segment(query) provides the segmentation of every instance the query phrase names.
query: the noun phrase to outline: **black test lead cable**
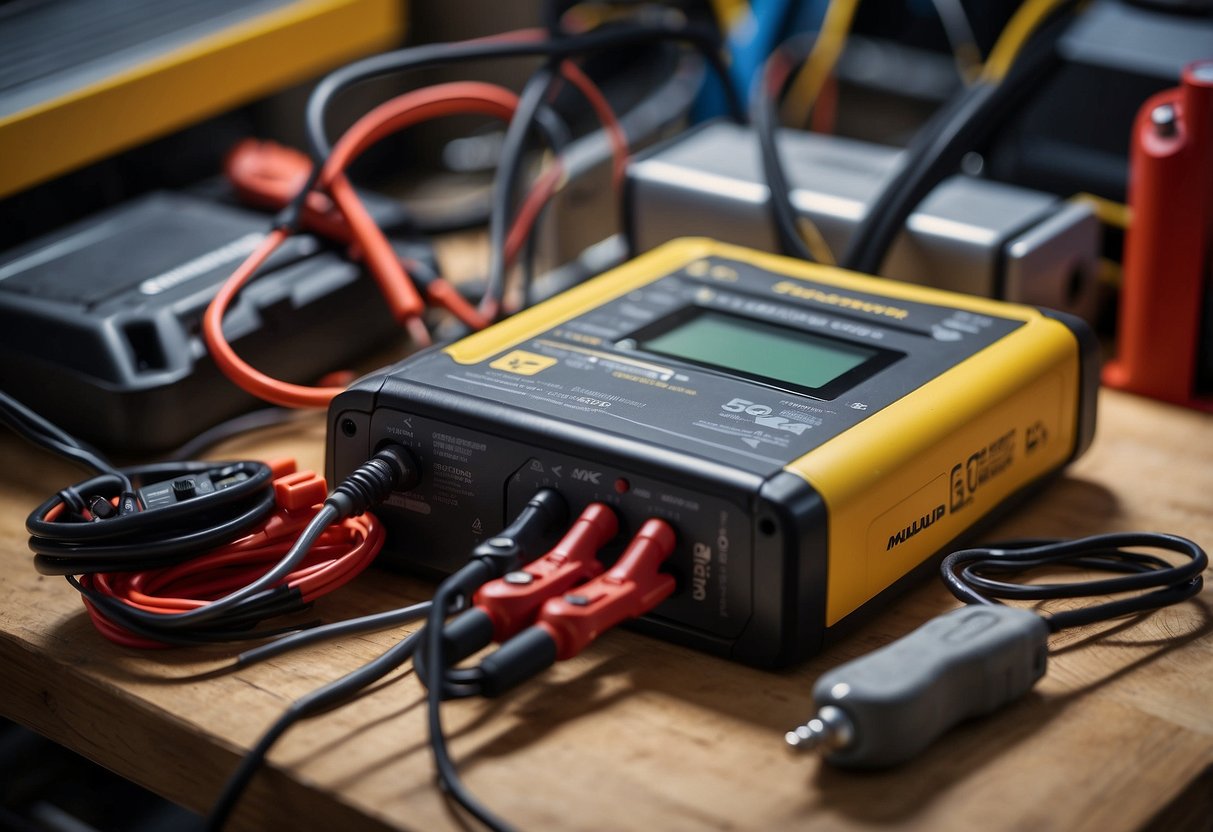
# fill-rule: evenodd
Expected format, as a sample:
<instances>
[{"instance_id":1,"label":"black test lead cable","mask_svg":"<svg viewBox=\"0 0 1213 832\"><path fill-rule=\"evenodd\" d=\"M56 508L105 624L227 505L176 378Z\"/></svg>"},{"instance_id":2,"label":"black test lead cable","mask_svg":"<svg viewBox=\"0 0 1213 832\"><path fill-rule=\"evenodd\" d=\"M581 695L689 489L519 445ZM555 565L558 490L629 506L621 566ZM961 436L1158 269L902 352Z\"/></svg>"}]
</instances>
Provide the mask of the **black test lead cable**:
<instances>
[{"instance_id":1,"label":"black test lead cable","mask_svg":"<svg viewBox=\"0 0 1213 832\"><path fill-rule=\"evenodd\" d=\"M485 39L462 42L414 46L365 58L342 67L322 79L309 96L305 114L305 127L313 168L295 200L282 212L276 222L279 227L292 228L297 225L307 196L315 187L323 164L333 149L327 131L327 110L333 98L352 86L386 75L478 59L541 57L555 60L658 41L674 41L686 43L700 52L723 82L732 118L742 124L745 120L745 111L738 95L728 82L728 71L721 53L719 31L694 22L683 25L646 21L602 27L584 34L566 36L557 40L505 41Z\"/></svg>"},{"instance_id":2,"label":"black test lead cable","mask_svg":"<svg viewBox=\"0 0 1213 832\"><path fill-rule=\"evenodd\" d=\"M0 421L24 439L59 456L103 475L111 475L121 481L125 491L132 489L129 479L96 449L72 436L0 389Z\"/></svg>"},{"instance_id":3,"label":"black test lead cable","mask_svg":"<svg viewBox=\"0 0 1213 832\"><path fill-rule=\"evenodd\" d=\"M840 263L841 267L867 274L878 274L893 243L916 207L942 179L957 168L963 156L996 130L1005 119L1057 64L1056 43L1066 29L1076 2L1062 2L1043 26L1022 47L1004 78L980 78L947 103L915 135L903 154L898 167L869 205L866 214L852 234Z\"/></svg>"},{"instance_id":4,"label":"black test lead cable","mask_svg":"<svg viewBox=\"0 0 1213 832\"><path fill-rule=\"evenodd\" d=\"M484 293L497 300L499 307L505 295L506 273L505 250L507 231L511 221L513 199L521 172L524 151L534 122L541 111L549 91L553 89L558 80L554 62L549 61L527 80L520 95L518 107L506 130L502 143L499 163L492 187L489 228L489 265ZM548 139L554 153L559 152L567 136L561 137L559 145L550 133ZM535 239L533 231L528 241Z\"/></svg>"},{"instance_id":5,"label":"black test lead cable","mask_svg":"<svg viewBox=\"0 0 1213 832\"><path fill-rule=\"evenodd\" d=\"M326 132L327 110L333 98L353 85L389 74L478 59L522 57L538 57L556 60L656 41L671 40L687 43L701 52L723 82L728 79L728 72L721 55L719 34L712 28L697 24L673 25L662 22L644 21L603 27L584 34L566 36L557 40L503 41L484 40L417 46L380 54L351 63L329 74L316 86L308 100L305 119L310 153L314 162L321 162L332 149ZM744 122L745 112L736 91L727 87L730 112L737 121Z\"/></svg>"},{"instance_id":6,"label":"black test lead cable","mask_svg":"<svg viewBox=\"0 0 1213 832\"><path fill-rule=\"evenodd\" d=\"M568 509L563 498L553 490L543 489L535 494L513 521L498 535L477 546L467 564L440 584L435 593L424 633L424 644L433 674L426 692L430 746L440 784L455 801L491 830L511 830L510 826L477 800L462 782L448 749L441 719L441 704L445 694L445 641L442 630L447 616L466 604L477 588L492 579L501 577L521 564L542 554L541 541L554 530L566 524Z\"/></svg>"},{"instance_id":7,"label":"black test lead cable","mask_svg":"<svg viewBox=\"0 0 1213 832\"><path fill-rule=\"evenodd\" d=\"M275 743L293 726L300 721L335 707L384 677L405 663L413 654L422 637L419 631L406 637L376 659L336 680L296 700L266 731L254 746L241 760L236 770L226 783L206 819L204 828L209 832L217 832L223 828L238 802ZM429 606L427 602L415 610L411 620L425 616Z\"/></svg>"},{"instance_id":8,"label":"black test lead cable","mask_svg":"<svg viewBox=\"0 0 1213 832\"><path fill-rule=\"evenodd\" d=\"M944 559L940 570L951 593L969 605L938 616L896 642L824 673L814 685L815 716L785 736L788 745L798 749L825 749L827 761L848 768L882 768L908 761L954 725L967 718L989 713L1025 694L1047 671L1048 636L1063 629L1153 611L1194 597L1201 591L1208 558L1203 549L1191 540L1170 534L1138 532L1099 535L1068 541L1028 539L953 552ZM1058 566L1114 573L1112 578L1021 585L1005 577ZM1076 609L1041 612L1002 604L995 599L1041 600L1083 598L1123 593L1137 594ZM1187 558L1179 565L1132 548L1161 549Z\"/></svg>"},{"instance_id":9,"label":"black test lead cable","mask_svg":"<svg viewBox=\"0 0 1213 832\"><path fill-rule=\"evenodd\" d=\"M264 733L227 782L207 818L205 829L214 832L222 828L276 741L295 723L341 704L388 674L412 657L428 630L441 636L446 615L460 610L478 586L539 553L540 542L552 528L558 527L566 520L567 508L555 491L546 490L538 492L505 530L478 546L468 564L440 585L434 600L289 636L241 654L236 663L243 666L323 638L374 629L390 619L396 625L428 616L426 629L411 634L376 659L294 702ZM462 805L479 818L491 817L462 786L446 751L439 720L439 752L446 765L438 770L443 783ZM437 715L431 710L431 729ZM446 613L436 615L434 610L444 608Z\"/></svg>"},{"instance_id":10,"label":"black test lead cable","mask_svg":"<svg viewBox=\"0 0 1213 832\"><path fill-rule=\"evenodd\" d=\"M791 200L792 190L777 145L778 105L792 76L792 70L807 59L817 38L816 32L795 36L779 46L765 62L755 81L756 88L752 97L751 120L759 145L761 163L768 190L768 204L782 252L809 262L817 262L834 265L833 256L817 228L806 218L799 216ZM812 247L805 240L805 235L812 235Z\"/></svg>"},{"instance_id":11,"label":"black test lead cable","mask_svg":"<svg viewBox=\"0 0 1213 832\"><path fill-rule=\"evenodd\" d=\"M31 512L26 523L37 570L47 575L75 575L118 570L135 570L175 563L239 537L266 518L274 506L271 469L259 462L206 463L202 462L157 463L119 469L96 450L0 390L0 421L26 440L61 457L96 472L96 476L59 491ZM140 503L133 484L173 480L213 471L228 471L226 486L200 500L183 502L149 511Z\"/></svg>"}]
</instances>

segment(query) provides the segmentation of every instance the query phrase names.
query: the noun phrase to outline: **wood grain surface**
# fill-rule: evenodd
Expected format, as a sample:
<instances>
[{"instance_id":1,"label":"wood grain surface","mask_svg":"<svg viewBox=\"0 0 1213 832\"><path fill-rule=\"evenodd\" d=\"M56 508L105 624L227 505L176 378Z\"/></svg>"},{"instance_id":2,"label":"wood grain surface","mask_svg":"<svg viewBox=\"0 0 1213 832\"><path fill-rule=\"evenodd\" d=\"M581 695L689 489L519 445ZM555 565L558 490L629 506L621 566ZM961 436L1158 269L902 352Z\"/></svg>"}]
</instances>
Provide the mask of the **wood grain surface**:
<instances>
[{"instance_id":1,"label":"wood grain surface","mask_svg":"<svg viewBox=\"0 0 1213 832\"><path fill-rule=\"evenodd\" d=\"M964 724L909 766L881 774L844 773L784 750L781 734L808 716L811 683L823 670L895 638L956 602L934 581L909 593L863 629L804 666L778 674L749 669L627 632L610 633L585 654L499 701L457 701L444 708L453 751L470 788L498 813L523 829L743 829L1100 830L1213 828L1213 592L1153 615L1055 635L1048 676L1029 696L994 716ZM400 638L404 629L315 647L237 672L221 672L233 654L216 648L138 652L114 647L94 633L75 592L61 579L37 576L26 548L23 518L34 505L81 474L5 434L0 453L0 712L174 800L204 812L239 759L291 700L374 657ZM406 670L355 703L303 723L286 735L242 802L233 828L431 830L471 826L436 790L425 735L421 688ZM1213 545L1213 418L1114 393L1102 394L1098 440L1088 454L992 532L990 537L1065 536L1129 529L1170 531ZM322 619L334 620L426 598L432 586L375 569L317 606ZM212 457L295 455L305 467L322 468L323 423L319 417L229 442Z\"/></svg>"}]
</instances>

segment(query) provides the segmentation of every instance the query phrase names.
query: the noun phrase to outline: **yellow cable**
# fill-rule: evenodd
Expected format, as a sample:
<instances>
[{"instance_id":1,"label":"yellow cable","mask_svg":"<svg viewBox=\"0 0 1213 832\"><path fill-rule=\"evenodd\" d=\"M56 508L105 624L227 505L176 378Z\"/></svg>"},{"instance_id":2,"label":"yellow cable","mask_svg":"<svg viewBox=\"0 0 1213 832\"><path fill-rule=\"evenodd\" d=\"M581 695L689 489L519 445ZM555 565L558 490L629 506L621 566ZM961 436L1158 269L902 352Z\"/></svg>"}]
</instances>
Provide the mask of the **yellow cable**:
<instances>
[{"instance_id":1,"label":"yellow cable","mask_svg":"<svg viewBox=\"0 0 1213 832\"><path fill-rule=\"evenodd\" d=\"M730 33L737 24L744 18L752 14L749 3L744 0L710 0L709 4L712 10L718 26L723 33Z\"/></svg>"},{"instance_id":2,"label":"yellow cable","mask_svg":"<svg viewBox=\"0 0 1213 832\"><path fill-rule=\"evenodd\" d=\"M957 71L963 81L967 85L974 83L981 76L982 68L981 54L975 44L970 42L958 44L953 50L953 56Z\"/></svg>"},{"instance_id":3,"label":"yellow cable","mask_svg":"<svg viewBox=\"0 0 1213 832\"><path fill-rule=\"evenodd\" d=\"M1085 203L1091 206L1098 219L1104 224L1124 230L1128 227L1131 217L1130 208L1126 205L1109 199L1085 192L1080 192L1071 197L1071 201Z\"/></svg>"},{"instance_id":4,"label":"yellow cable","mask_svg":"<svg viewBox=\"0 0 1213 832\"><path fill-rule=\"evenodd\" d=\"M994 82L1001 81L1006 75L1023 46L1044 20L1067 0L1026 0L1017 9L1003 30L983 65L980 80Z\"/></svg>"},{"instance_id":5,"label":"yellow cable","mask_svg":"<svg viewBox=\"0 0 1213 832\"><path fill-rule=\"evenodd\" d=\"M860 0L831 0L824 17L820 31L807 59L795 78L789 91L783 107L784 122L797 125L807 124L811 110L826 80L834 68L845 44Z\"/></svg>"},{"instance_id":6,"label":"yellow cable","mask_svg":"<svg viewBox=\"0 0 1213 832\"><path fill-rule=\"evenodd\" d=\"M1101 283L1114 288L1120 288L1123 283L1123 269L1122 264L1108 258L1100 257L1098 263L1098 278Z\"/></svg>"},{"instance_id":7,"label":"yellow cable","mask_svg":"<svg viewBox=\"0 0 1213 832\"><path fill-rule=\"evenodd\" d=\"M835 266L836 261L832 251L826 240L815 223L806 216L801 215L797 217L798 232L810 253L817 262L824 265Z\"/></svg>"}]
</instances>

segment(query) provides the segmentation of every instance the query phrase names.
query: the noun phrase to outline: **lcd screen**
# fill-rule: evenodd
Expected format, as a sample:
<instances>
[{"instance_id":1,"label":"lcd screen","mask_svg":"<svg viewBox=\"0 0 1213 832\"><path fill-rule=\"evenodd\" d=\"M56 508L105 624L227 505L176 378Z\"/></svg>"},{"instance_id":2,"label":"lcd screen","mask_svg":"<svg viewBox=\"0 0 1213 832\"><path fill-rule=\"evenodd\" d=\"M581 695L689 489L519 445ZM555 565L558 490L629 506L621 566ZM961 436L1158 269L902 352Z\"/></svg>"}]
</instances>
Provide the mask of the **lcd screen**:
<instances>
[{"instance_id":1,"label":"lcd screen","mask_svg":"<svg viewBox=\"0 0 1213 832\"><path fill-rule=\"evenodd\" d=\"M638 339L638 346L645 350L739 373L803 388L822 389L883 351L754 320L699 309L694 316L649 337Z\"/></svg>"}]
</instances>

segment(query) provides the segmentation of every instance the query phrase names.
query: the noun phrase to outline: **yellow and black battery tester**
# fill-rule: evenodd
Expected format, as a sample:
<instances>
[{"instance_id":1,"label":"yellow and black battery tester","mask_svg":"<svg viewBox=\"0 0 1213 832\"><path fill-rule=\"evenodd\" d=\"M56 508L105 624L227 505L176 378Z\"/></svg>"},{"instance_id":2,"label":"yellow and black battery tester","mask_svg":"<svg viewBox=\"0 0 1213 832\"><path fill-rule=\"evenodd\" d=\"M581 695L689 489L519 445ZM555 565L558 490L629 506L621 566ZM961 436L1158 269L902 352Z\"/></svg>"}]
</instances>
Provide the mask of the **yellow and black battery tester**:
<instances>
[{"instance_id":1,"label":"yellow and black battery tester","mask_svg":"<svg viewBox=\"0 0 1213 832\"><path fill-rule=\"evenodd\" d=\"M652 516L669 520L680 545L670 562L681 589L640 625L665 638L759 666L783 665L818 651L824 638L927 563L961 535L1084 451L1093 436L1098 368L1094 338L1082 322L1062 314L882 280L704 240L677 240L496 326L364 378L336 399L329 412L329 475L339 481L388 440L409 446L422 465L418 487L394 496L379 512L388 525L390 555L411 568L440 573L455 570L475 544L495 533L539 487L557 488L575 512L595 499L616 507L626 534Z\"/></svg>"}]
</instances>

